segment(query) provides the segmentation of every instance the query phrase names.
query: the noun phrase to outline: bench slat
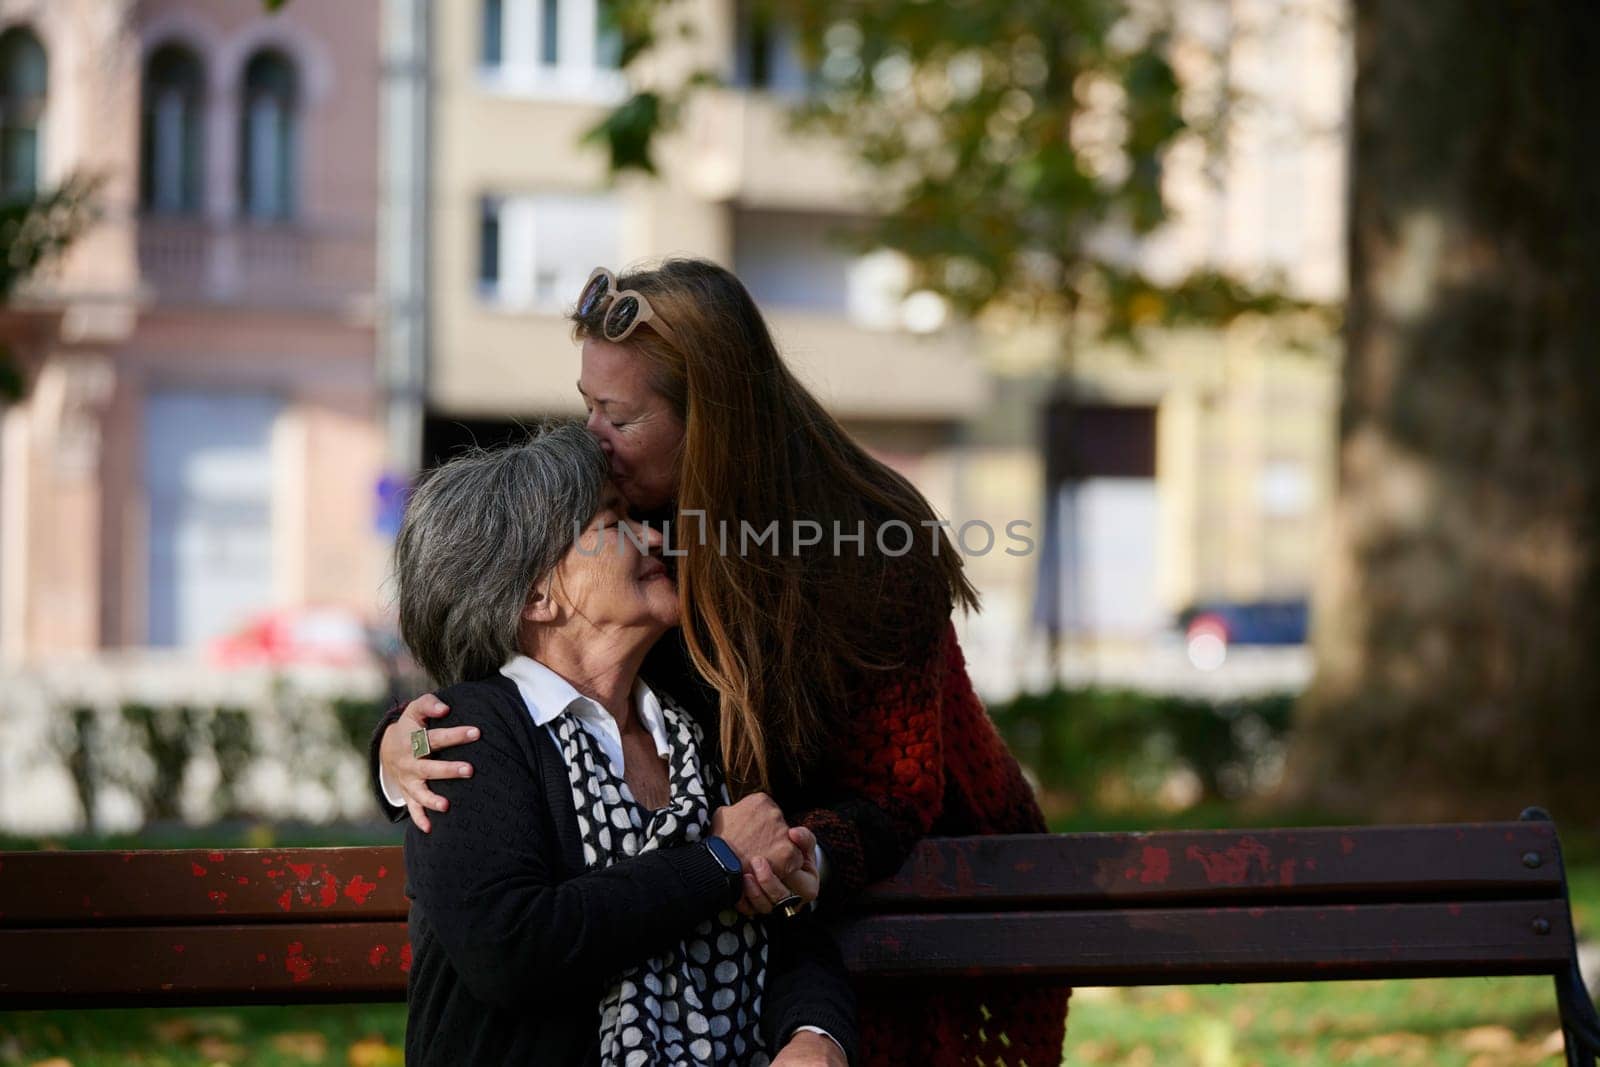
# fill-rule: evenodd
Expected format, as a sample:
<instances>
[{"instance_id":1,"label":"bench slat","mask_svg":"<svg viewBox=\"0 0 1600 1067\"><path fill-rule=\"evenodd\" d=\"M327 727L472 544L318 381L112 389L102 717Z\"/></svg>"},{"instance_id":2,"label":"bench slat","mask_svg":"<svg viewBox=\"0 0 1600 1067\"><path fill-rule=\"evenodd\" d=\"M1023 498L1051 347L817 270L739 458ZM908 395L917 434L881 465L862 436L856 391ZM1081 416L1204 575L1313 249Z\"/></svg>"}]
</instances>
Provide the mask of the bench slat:
<instances>
[{"instance_id":1,"label":"bench slat","mask_svg":"<svg viewBox=\"0 0 1600 1067\"><path fill-rule=\"evenodd\" d=\"M63 1007L340 1002L404 999L410 953L405 922L322 923L306 925L108 928L99 930L8 931L0 935L0 1009Z\"/></svg>"},{"instance_id":2,"label":"bench slat","mask_svg":"<svg viewBox=\"0 0 1600 1067\"><path fill-rule=\"evenodd\" d=\"M1024 912L874 916L839 928L840 946L853 972L870 977L941 977L1055 974L1085 985L1127 985L1241 981L1553 973L1569 959L1570 931L1561 899L1541 901L1441 903L1368 906L1238 908L1030 913Z\"/></svg>"},{"instance_id":3,"label":"bench slat","mask_svg":"<svg viewBox=\"0 0 1600 1067\"><path fill-rule=\"evenodd\" d=\"M1569 931L1560 899L1546 901L1329 907L1244 908L881 916L844 923L838 932L848 966L864 979L1052 975L1085 985L1175 984L1201 982L1552 973L1568 960ZM0 959L0 1009L135 1004L280 1003L403 999L410 959L404 922L7 931ZM1543 935L1534 932L1537 919L1549 923Z\"/></svg>"},{"instance_id":4,"label":"bench slat","mask_svg":"<svg viewBox=\"0 0 1600 1067\"><path fill-rule=\"evenodd\" d=\"M182 850L118 852L0 852L0 929L18 926L229 923L250 921L293 923L403 920L408 912L402 851L398 846L275 850Z\"/></svg>"},{"instance_id":5,"label":"bench slat","mask_svg":"<svg viewBox=\"0 0 1600 1067\"><path fill-rule=\"evenodd\" d=\"M1043 906L1233 902L1336 894L1345 899L1426 896L1455 900L1472 893L1558 894L1564 877L1551 823L1513 822L1423 827L1336 828L1051 835L953 838L923 842L898 874L865 890L862 906L874 910L931 910L963 905ZM1530 854L1538 857L1537 866L1525 862Z\"/></svg>"},{"instance_id":6,"label":"bench slat","mask_svg":"<svg viewBox=\"0 0 1600 1067\"><path fill-rule=\"evenodd\" d=\"M1475 895L1553 895L1559 893L1563 874L1549 823L1518 822L1430 827L1053 835L936 839L922 842L898 875L865 891L861 906L875 912L1017 907L1224 904L1333 895L1354 900L1415 898L1462 899ZM392 921L406 916L402 850L392 846L332 849L52 853L0 853L0 927L191 923Z\"/></svg>"}]
</instances>

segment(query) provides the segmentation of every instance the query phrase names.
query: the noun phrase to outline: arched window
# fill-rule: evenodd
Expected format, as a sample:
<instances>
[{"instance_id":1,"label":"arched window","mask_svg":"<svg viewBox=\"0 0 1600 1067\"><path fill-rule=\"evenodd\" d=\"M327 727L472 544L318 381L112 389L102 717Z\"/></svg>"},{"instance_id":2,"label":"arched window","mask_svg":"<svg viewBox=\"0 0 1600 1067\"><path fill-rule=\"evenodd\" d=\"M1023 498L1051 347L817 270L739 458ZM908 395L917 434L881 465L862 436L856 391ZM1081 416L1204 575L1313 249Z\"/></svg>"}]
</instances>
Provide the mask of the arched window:
<instances>
[{"instance_id":1,"label":"arched window","mask_svg":"<svg viewBox=\"0 0 1600 1067\"><path fill-rule=\"evenodd\" d=\"M48 78L46 55L36 36L26 28L14 27L0 34L0 200L32 196L38 189L40 156L40 123L46 99Z\"/></svg>"},{"instance_id":2,"label":"arched window","mask_svg":"<svg viewBox=\"0 0 1600 1067\"><path fill-rule=\"evenodd\" d=\"M292 62L278 50L261 50L246 64L241 102L241 206L246 217L259 220L285 220L293 215L296 204L298 79Z\"/></svg>"},{"instance_id":3,"label":"arched window","mask_svg":"<svg viewBox=\"0 0 1600 1067\"><path fill-rule=\"evenodd\" d=\"M198 213L202 208L204 162L203 141L205 82L204 68L198 55L181 45L169 44L155 50L148 61L144 81L142 145L142 202L149 211L177 214Z\"/></svg>"}]
</instances>

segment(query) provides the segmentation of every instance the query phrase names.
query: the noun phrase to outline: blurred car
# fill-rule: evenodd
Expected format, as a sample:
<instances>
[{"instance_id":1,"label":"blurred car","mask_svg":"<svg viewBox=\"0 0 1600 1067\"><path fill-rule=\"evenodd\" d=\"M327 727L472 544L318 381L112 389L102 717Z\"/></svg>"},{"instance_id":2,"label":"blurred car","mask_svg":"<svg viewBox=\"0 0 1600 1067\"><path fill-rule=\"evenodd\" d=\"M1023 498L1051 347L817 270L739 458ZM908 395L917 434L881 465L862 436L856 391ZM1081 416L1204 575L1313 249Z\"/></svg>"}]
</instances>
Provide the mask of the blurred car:
<instances>
[{"instance_id":1,"label":"blurred car","mask_svg":"<svg viewBox=\"0 0 1600 1067\"><path fill-rule=\"evenodd\" d=\"M226 668L257 667L352 667L373 664L386 656L382 630L369 625L357 612L338 607L302 607L271 610L256 617L238 631L214 640L209 647L210 658L218 666Z\"/></svg>"},{"instance_id":2,"label":"blurred car","mask_svg":"<svg viewBox=\"0 0 1600 1067\"><path fill-rule=\"evenodd\" d=\"M1309 626L1309 608L1305 598L1247 602L1213 602L1197 604L1180 614L1178 624L1184 635L1187 655L1192 665L1201 670L1213 670L1223 665L1231 648L1239 645L1262 646L1294 646L1306 643Z\"/></svg>"}]
</instances>

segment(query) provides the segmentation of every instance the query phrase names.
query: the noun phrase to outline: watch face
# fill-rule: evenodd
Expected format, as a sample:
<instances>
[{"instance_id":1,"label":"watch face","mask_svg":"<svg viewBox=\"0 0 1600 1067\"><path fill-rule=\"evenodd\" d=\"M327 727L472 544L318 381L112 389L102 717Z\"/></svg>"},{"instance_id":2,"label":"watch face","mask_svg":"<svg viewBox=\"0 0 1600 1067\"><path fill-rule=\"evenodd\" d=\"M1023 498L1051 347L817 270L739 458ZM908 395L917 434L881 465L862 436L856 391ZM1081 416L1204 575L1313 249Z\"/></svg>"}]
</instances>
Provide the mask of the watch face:
<instances>
[{"instance_id":1,"label":"watch face","mask_svg":"<svg viewBox=\"0 0 1600 1067\"><path fill-rule=\"evenodd\" d=\"M714 836L706 838L706 843L712 854L721 866L731 875L742 875L742 867L737 856L728 844L720 838Z\"/></svg>"}]
</instances>

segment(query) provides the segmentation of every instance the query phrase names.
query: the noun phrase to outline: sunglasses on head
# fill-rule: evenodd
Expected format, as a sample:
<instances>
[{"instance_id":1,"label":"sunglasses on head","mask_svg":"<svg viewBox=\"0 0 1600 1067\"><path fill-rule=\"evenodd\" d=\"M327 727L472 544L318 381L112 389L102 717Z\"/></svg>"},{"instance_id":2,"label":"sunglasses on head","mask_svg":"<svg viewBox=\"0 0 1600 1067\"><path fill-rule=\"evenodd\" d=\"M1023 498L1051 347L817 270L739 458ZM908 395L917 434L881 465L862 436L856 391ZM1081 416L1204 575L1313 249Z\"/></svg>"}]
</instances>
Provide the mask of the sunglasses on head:
<instances>
[{"instance_id":1,"label":"sunglasses on head","mask_svg":"<svg viewBox=\"0 0 1600 1067\"><path fill-rule=\"evenodd\" d=\"M577 309L577 317L587 321L595 314L603 312L600 324L601 335L608 341L620 342L632 335L639 325L649 323L654 330L670 341L673 337L672 332L665 322L653 309L645 296L634 290L617 290L615 276L606 268L596 268L586 282L580 296Z\"/></svg>"}]
</instances>

